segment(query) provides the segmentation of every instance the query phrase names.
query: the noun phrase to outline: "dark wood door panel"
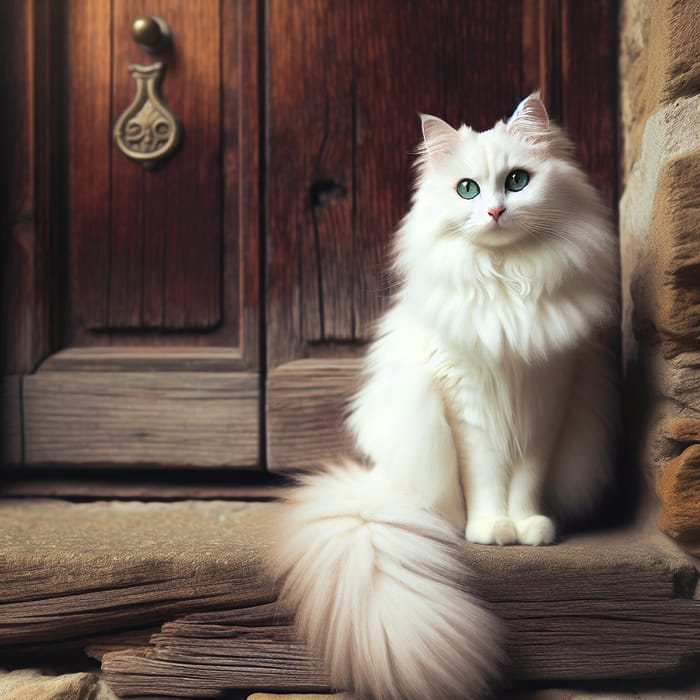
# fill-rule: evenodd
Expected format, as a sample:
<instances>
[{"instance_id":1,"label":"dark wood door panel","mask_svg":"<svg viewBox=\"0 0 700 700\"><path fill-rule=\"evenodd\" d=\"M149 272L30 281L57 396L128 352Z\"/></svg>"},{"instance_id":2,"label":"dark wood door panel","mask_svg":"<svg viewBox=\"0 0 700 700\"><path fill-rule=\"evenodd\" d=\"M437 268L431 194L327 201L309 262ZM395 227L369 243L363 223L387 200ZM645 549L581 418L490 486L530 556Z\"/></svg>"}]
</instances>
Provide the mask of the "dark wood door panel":
<instances>
[{"instance_id":1,"label":"dark wood door panel","mask_svg":"<svg viewBox=\"0 0 700 700\"><path fill-rule=\"evenodd\" d=\"M133 98L134 86L127 69L129 63L151 63L153 58L144 54L131 37L131 27L137 16L161 15L171 26L177 44L171 58L166 55L167 70L162 92L168 105L185 126L185 147L158 171L146 171L112 148L112 215L109 305L106 325L111 328L212 328L221 318L221 277L220 262L221 240L221 122L220 5L215 2L172 3L149 0L116 0L113 4L112 77L112 125Z\"/></svg>"},{"instance_id":2,"label":"dark wood door panel","mask_svg":"<svg viewBox=\"0 0 700 700\"><path fill-rule=\"evenodd\" d=\"M56 2L9 0L14 13L24 18L22 41L10 46L11 54L30 76L30 87L13 92L31 116L23 123L21 146L31 170L21 183L34 183L25 225L33 230L21 240L26 261L34 261L35 282L19 265L10 280L26 293L28 303L14 310L18 326L34 329L13 348L11 370L18 374L2 381L2 403L12 415L8 425L9 461L29 466L129 466L259 468L261 427L259 353L260 299L259 276L259 3L255 0L67 0ZM160 59L168 65L162 88L163 100L184 125L184 138L178 151L163 165L149 171L128 159L112 142L114 124L136 94L128 63L152 64ZM152 57L136 45L129 30L137 16L162 16L172 27L174 44L171 52Z\"/></svg>"},{"instance_id":3,"label":"dark wood door panel","mask_svg":"<svg viewBox=\"0 0 700 700\"><path fill-rule=\"evenodd\" d=\"M75 1L70 4L68 36L85 35L86 53L70 49L70 111L69 150L71 201L70 214L72 309L78 323L89 329L209 329L221 320L221 190L220 28L218 3L166 3L149 0L116 0L110 4ZM152 172L129 160L107 141L112 126L134 98L134 83L128 71L129 63L151 64L155 60L136 45L129 30L137 17L150 14L163 15L171 25L178 44L172 54L163 58L168 65L162 91L167 104L185 125L186 146L164 166ZM111 53L104 48L111 40Z\"/></svg>"},{"instance_id":4,"label":"dark wood door panel","mask_svg":"<svg viewBox=\"0 0 700 700\"><path fill-rule=\"evenodd\" d=\"M523 53L530 44L524 40L523 2L494 3L488 0L419 2L357 0L350 2L269 0L266 38L267 80L267 300L268 366L275 367L297 358L321 355L365 342L371 335L373 323L386 305L392 283L387 273L391 235L409 203L412 155L420 138L419 112L436 113L455 123L463 121L485 129L525 94L539 86L539 71L524 71Z\"/></svg>"},{"instance_id":5,"label":"dark wood door panel","mask_svg":"<svg viewBox=\"0 0 700 700\"><path fill-rule=\"evenodd\" d=\"M481 0L458 3L449 1L376 3L371 0L355 1L353 23L356 46L354 57L357 123L354 147L356 197L354 277L354 309L357 338L371 337L372 325L386 305L392 282L386 271L390 262L388 252L393 233L408 206L413 174L411 168L416 146L422 137L417 112L435 114L455 124L464 122L478 129L490 128L498 116L537 85L526 85L521 72L522 3Z\"/></svg>"},{"instance_id":6,"label":"dark wood door panel","mask_svg":"<svg viewBox=\"0 0 700 700\"><path fill-rule=\"evenodd\" d=\"M268 349L277 362L303 354L303 342L318 343L328 338L353 340L352 266L353 252L353 116L351 2L271 0L267 7L266 59L268 64L266 89L268 121L267 130L266 220L269 234L268 259Z\"/></svg>"},{"instance_id":7,"label":"dark wood door panel","mask_svg":"<svg viewBox=\"0 0 700 700\"><path fill-rule=\"evenodd\" d=\"M173 2L162 0L115 0L111 3L68 0L66 11L66 35L79 38L76 45L69 41L66 51L68 83L67 131L69 279L71 294L67 315L70 345L130 344L190 344L239 346L243 340L241 324L247 325L246 339L256 340L249 313L256 302L258 225L257 200L258 99L257 94L257 7L248 0ZM160 59L167 65L162 90L164 101L185 127L181 149L163 164L150 171L130 160L111 143L112 126L134 98L135 85L128 69L129 63L151 64ZM161 15L171 26L174 38L172 51L154 56L143 51L131 37L131 27L137 16Z\"/></svg>"},{"instance_id":8,"label":"dark wood door panel","mask_svg":"<svg viewBox=\"0 0 700 700\"><path fill-rule=\"evenodd\" d=\"M569 129L585 169L614 206L616 171L616 1L578 3L573 0L476 0L423 2L356 0L335 3L328 0L268 0L265 45L268 78L265 87L267 118L266 208L267 342L267 456L271 470L303 468L335 456L335 447L347 451L349 442L342 428L343 408L353 390L356 360L390 297L392 280L388 273L392 234L409 205L415 147L421 139L417 112L433 113L456 125L463 122L483 131L508 114L529 92L540 90L553 116Z\"/></svg>"}]
</instances>

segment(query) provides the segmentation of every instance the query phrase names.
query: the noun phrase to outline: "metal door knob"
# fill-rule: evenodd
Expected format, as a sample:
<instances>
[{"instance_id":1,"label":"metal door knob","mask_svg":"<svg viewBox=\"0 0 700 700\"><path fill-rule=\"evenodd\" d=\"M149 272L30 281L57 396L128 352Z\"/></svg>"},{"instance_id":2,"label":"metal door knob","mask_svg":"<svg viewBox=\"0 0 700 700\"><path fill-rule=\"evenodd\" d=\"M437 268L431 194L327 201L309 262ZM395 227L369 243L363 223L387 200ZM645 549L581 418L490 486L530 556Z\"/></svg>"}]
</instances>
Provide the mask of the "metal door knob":
<instances>
[{"instance_id":1,"label":"metal door knob","mask_svg":"<svg viewBox=\"0 0 700 700\"><path fill-rule=\"evenodd\" d=\"M172 39L172 33L170 28L166 21L159 17L151 16L137 18L132 27L132 36L139 46L144 50L150 53L160 53L166 51L170 46Z\"/></svg>"}]
</instances>

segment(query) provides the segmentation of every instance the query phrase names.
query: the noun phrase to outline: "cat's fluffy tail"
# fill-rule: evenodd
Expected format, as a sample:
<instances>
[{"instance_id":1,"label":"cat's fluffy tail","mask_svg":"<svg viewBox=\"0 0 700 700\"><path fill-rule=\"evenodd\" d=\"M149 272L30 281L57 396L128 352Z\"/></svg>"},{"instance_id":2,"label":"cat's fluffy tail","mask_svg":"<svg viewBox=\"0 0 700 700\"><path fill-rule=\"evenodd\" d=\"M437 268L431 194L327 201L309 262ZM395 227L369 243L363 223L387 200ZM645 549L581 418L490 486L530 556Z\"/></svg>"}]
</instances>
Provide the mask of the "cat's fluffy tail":
<instances>
[{"instance_id":1,"label":"cat's fluffy tail","mask_svg":"<svg viewBox=\"0 0 700 700\"><path fill-rule=\"evenodd\" d=\"M499 659L498 622L463 588L470 575L458 554L458 536L449 523L423 507L418 498L396 492L377 470L368 470L356 464L346 464L309 477L290 494L275 548L277 573L285 577L281 601L296 612L296 622L310 647L321 653L334 687L356 690L357 697L375 700L410 700L472 698L481 694L494 676Z\"/></svg>"}]
</instances>

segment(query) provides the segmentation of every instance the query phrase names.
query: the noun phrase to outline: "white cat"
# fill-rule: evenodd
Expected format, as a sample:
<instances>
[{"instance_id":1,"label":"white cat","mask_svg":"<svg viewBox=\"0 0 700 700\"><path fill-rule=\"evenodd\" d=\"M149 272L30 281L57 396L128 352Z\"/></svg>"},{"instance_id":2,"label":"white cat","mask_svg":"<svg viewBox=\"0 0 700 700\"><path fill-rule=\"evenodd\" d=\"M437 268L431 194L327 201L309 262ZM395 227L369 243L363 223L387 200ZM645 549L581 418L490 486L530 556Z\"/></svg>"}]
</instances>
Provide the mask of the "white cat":
<instances>
[{"instance_id":1,"label":"white cat","mask_svg":"<svg viewBox=\"0 0 700 700\"><path fill-rule=\"evenodd\" d=\"M617 256L608 213L584 174L571 159L571 142L550 120L538 94L524 99L508 122L480 134L463 125L458 131L436 117L423 116L424 145L418 163L418 182L411 209L398 231L395 269L402 283L367 355L364 386L353 400L349 424L368 465L348 463L309 477L291 493L278 536L276 571L285 577L282 599L296 612L300 633L322 654L333 684L374 700L473 698L485 690L500 661L498 622L464 588L469 578L457 541L463 532L471 543L545 545L555 541L555 525L550 517L589 510L609 476L609 448L613 405L607 355L594 341L599 329L614 320Z\"/></svg>"}]
</instances>

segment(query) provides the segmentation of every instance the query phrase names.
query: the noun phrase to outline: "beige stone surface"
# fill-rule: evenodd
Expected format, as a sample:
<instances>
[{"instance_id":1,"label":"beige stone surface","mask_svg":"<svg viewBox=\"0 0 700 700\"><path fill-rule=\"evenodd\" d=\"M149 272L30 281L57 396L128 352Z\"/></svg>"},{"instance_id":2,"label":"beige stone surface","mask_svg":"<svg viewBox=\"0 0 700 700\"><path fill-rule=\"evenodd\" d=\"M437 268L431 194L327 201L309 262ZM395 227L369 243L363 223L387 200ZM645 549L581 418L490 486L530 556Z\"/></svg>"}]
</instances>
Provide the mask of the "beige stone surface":
<instances>
[{"instance_id":1,"label":"beige stone surface","mask_svg":"<svg viewBox=\"0 0 700 700\"><path fill-rule=\"evenodd\" d=\"M143 627L184 613L268 601L273 595L263 575L263 560L268 547L269 509L275 504L213 501L186 501L174 503L109 502L73 503L56 500L0 500L0 647L30 641L59 641L121 628Z\"/></svg>"},{"instance_id":2,"label":"beige stone surface","mask_svg":"<svg viewBox=\"0 0 700 700\"><path fill-rule=\"evenodd\" d=\"M97 674L83 672L58 675L45 675L41 669L29 668L4 672L0 670L0 699L5 700L120 700L117 696Z\"/></svg>"},{"instance_id":3,"label":"beige stone surface","mask_svg":"<svg viewBox=\"0 0 700 700\"><path fill-rule=\"evenodd\" d=\"M654 300L649 272L664 273L666 269L660 255L667 248L672 248L672 240L666 238L666 231L653 228L659 225L657 210L669 206L677 210L677 199L667 200L669 187L673 187L672 161L700 148L700 96L681 98L659 109L645 124L641 146L641 155L632 167L619 205L620 229L623 339L625 360L629 363L636 358L639 342L649 343L655 315ZM663 192L658 192L659 177L665 175ZM676 227L677 237L682 236L682 229ZM653 233L657 242L649 244ZM676 309L677 315L682 315L682 310ZM694 214L691 209L686 216ZM689 187L693 184L686 178Z\"/></svg>"},{"instance_id":4,"label":"beige stone surface","mask_svg":"<svg viewBox=\"0 0 700 700\"><path fill-rule=\"evenodd\" d=\"M619 209L621 257L623 351L629 386L633 386L635 404L649 408L639 416L639 456L661 501L660 528L680 541L693 553L700 554L700 301L700 151L700 3L695 0L624 0L621 6L620 70L623 192Z\"/></svg>"},{"instance_id":5,"label":"beige stone surface","mask_svg":"<svg viewBox=\"0 0 700 700\"><path fill-rule=\"evenodd\" d=\"M92 700L97 690L98 678L92 673L77 673L54 676L44 676L35 670L19 670L0 676L0 697L4 700Z\"/></svg>"},{"instance_id":6,"label":"beige stone surface","mask_svg":"<svg viewBox=\"0 0 700 700\"><path fill-rule=\"evenodd\" d=\"M648 119L657 112L661 104L700 92L700 64L697 59L700 42L700 4L695 0L625 0L621 3L620 40L620 87L621 121L623 136L622 170L624 183L634 163L644 158L640 156L642 137Z\"/></svg>"}]
</instances>

